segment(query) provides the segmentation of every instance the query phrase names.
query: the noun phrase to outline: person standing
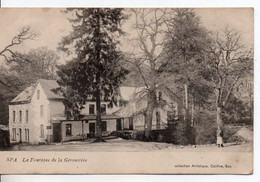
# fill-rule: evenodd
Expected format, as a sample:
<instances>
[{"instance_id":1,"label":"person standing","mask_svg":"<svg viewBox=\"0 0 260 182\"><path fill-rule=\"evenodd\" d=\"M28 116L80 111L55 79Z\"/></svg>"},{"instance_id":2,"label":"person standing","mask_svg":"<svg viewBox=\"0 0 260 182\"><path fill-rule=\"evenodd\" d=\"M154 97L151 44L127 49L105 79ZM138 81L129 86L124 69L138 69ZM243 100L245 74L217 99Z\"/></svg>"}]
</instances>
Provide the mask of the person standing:
<instances>
[{"instance_id":1,"label":"person standing","mask_svg":"<svg viewBox=\"0 0 260 182\"><path fill-rule=\"evenodd\" d=\"M218 147L224 147L223 144L223 131L219 128L218 127L217 134L217 143Z\"/></svg>"}]
</instances>

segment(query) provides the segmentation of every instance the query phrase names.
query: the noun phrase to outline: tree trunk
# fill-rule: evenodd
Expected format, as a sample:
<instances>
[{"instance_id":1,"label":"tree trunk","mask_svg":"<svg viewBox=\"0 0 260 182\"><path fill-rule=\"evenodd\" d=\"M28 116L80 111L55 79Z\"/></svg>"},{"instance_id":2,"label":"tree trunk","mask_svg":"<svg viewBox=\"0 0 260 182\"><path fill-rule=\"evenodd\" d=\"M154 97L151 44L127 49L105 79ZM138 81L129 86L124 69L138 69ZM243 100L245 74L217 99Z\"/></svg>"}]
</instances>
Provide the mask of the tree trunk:
<instances>
[{"instance_id":1,"label":"tree trunk","mask_svg":"<svg viewBox=\"0 0 260 182\"><path fill-rule=\"evenodd\" d=\"M220 89L216 89L216 108L217 120L216 118L217 126L217 130L216 134L217 138L217 145L220 146L220 145L223 146L223 133L222 128L223 130L223 124L222 115L223 105L221 104Z\"/></svg>"},{"instance_id":2,"label":"tree trunk","mask_svg":"<svg viewBox=\"0 0 260 182\"><path fill-rule=\"evenodd\" d=\"M101 81L100 74L99 71L96 75L96 81L97 85L96 90L96 109L97 113L96 120L96 136L101 143L102 139L102 126L101 109ZM101 62L100 56L101 57L100 43L101 45L100 40L98 40L96 50L97 51L96 54L97 60L96 60L98 64ZM100 36L100 18L101 17L97 16L97 29L95 31L96 37ZM98 9L97 11L99 11Z\"/></svg>"},{"instance_id":3,"label":"tree trunk","mask_svg":"<svg viewBox=\"0 0 260 182\"><path fill-rule=\"evenodd\" d=\"M154 95L155 95L153 91L149 93L148 94L148 102L145 118L145 136L148 141L150 138L150 136L152 128L153 110L154 112Z\"/></svg>"},{"instance_id":4,"label":"tree trunk","mask_svg":"<svg viewBox=\"0 0 260 182\"><path fill-rule=\"evenodd\" d=\"M194 106L195 100L192 95L191 100L191 126L194 126Z\"/></svg>"},{"instance_id":5,"label":"tree trunk","mask_svg":"<svg viewBox=\"0 0 260 182\"><path fill-rule=\"evenodd\" d=\"M217 125L218 129L220 129L221 130L223 126L223 122L221 114L222 112L222 107L218 105L217 106Z\"/></svg>"},{"instance_id":6,"label":"tree trunk","mask_svg":"<svg viewBox=\"0 0 260 182\"><path fill-rule=\"evenodd\" d=\"M184 121L187 122L189 112L188 114L188 87L185 83L184 88L184 107L185 105L184 110Z\"/></svg>"},{"instance_id":7,"label":"tree trunk","mask_svg":"<svg viewBox=\"0 0 260 182\"><path fill-rule=\"evenodd\" d=\"M96 98L96 108L97 112L96 121L97 126L96 127L96 136L100 142L101 140L102 142L102 128L101 124L102 126L101 111L101 106L100 101L101 103L100 99L101 101L100 96L100 91L99 94Z\"/></svg>"}]
</instances>

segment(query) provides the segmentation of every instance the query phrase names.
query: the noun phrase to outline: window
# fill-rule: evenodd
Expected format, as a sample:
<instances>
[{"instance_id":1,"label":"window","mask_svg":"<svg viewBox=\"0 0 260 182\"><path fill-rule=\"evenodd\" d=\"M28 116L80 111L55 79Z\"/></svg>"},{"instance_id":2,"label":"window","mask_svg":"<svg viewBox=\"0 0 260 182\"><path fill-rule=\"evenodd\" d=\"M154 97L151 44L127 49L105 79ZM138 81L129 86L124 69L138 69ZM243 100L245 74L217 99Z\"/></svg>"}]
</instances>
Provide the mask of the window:
<instances>
[{"instance_id":1,"label":"window","mask_svg":"<svg viewBox=\"0 0 260 182\"><path fill-rule=\"evenodd\" d=\"M89 107L89 114L95 114L95 105L94 104L90 104Z\"/></svg>"},{"instance_id":2,"label":"window","mask_svg":"<svg viewBox=\"0 0 260 182\"><path fill-rule=\"evenodd\" d=\"M106 121L102 121L102 126L101 124L102 131L107 131L107 122Z\"/></svg>"},{"instance_id":3,"label":"window","mask_svg":"<svg viewBox=\"0 0 260 182\"><path fill-rule=\"evenodd\" d=\"M29 115L27 114L29 114L27 109L26 112L26 123L28 123L29 119Z\"/></svg>"},{"instance_id":4,"label":"window","mask_svg":"<svg viewBox=\"0 0 260 182\"><path fill-rule=\"evenodd\" d=\"M25 141L29 142L29 129L25 129Z\"/></svg>"},{"instance_id":5,"label":"window","mask_svg":"<svg viewBox=\"0 0 260 182\"><path fill-rule=\"evenodd\" d=\"M22 111L19 111L19 121L22 122Z\"/></svg>"},{"instance_id":6,"label":"window","mask_svg":"<svg viewBox=\"0 0 260 182\"><path fill-rule=\"evenodd\" d=\"M12 128L12 140L16 140L16 128Z\"/></svg>"},{"instance_id":7,"label":"window","mask_svg":"<svg viewBox=\"0 0 260 182\"><path fill-rule=\"evenodd\" d=\"M40 105L40 117L43 117L44 113L44 109L43 105Z\"/></svg>"},{"instance_id":8,"label":"window","mask_svg":"<svg viewBox=\"0 0 260 182\"><path fill-rule=\"evenodd\" d=\"M70 124L66 124L66 136L71 136L72 134L72 125Z\"/></svg>"},{"instance_id":9,"label":"window","mask_svg":"<svg viewBox=\"0 0 260 182\"><path fill-rule=\"evenodd\" d=\"M40 90L37 90L37 100L41 99L40 98Z\"/></svg>"},{"instance_id":10,"label":"window","mask_svg":"<svg viewBox=\"0 0 260 182\"><path fill-rule=\"evenodd\" d=\"M133 130L133 119L131 118L129 118L129 129L132 130Z\"/></svg>"},{"instance_id":11,"label":"window","mask_svg":"<svg viewBox=\"0 0 260 182\"><path fill-rule=\"evenodd\" d=\"M13 111L13 121L15 124L15 111Z\"/></svg>"},{"instance_id":12,"label":"window","mask_svg":"<svg viewBox=\"0 0 260 182\"><path fill-rule=\"evenodd\" d=\"M106 113L106 104L102 104L101 107L101 113L104 114Z\"/></svg>"},{"instance_id":13,"label":"window","mask_svg":"<svg viewBox=\"0 0 260 182\"><path fill-rule=\"evenodd\" d=\"M41 135L41 137L44 137L44 125L40 125Z\"/></svg>"}]
</instances>

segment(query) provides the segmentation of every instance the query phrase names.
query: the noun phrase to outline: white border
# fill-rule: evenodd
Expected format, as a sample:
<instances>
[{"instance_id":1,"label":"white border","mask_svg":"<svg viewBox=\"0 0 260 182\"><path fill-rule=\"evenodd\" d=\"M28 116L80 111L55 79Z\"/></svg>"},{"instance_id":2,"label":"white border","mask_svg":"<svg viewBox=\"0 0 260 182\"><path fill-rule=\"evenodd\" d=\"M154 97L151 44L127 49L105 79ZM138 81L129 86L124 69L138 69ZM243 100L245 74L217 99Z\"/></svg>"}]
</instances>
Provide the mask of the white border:
<instances>
[{"instance_id":1,"label":"white border","mask_svg":"<svg viewBox=\"0 0 260 182\"><path fill-rule=\"evenodd\" d=\"M238 7L252 7L257 4L255 0L215 0L217 1L211 0L155 0L2 0L2 7L233 7L231 6Z\"/></svg>"},{"instance_id":2,"label":"white border","mask_svg":"<svg viewBox=\"0 0 260 182\"><path fill-rule=\"evenodd\" d=\"M112 175L107 176L105 175L100 176L98 175L93 176L75 175L66 176L58 175L30 176L25 175L19 176L10 175L6 176L1 176L3 182L21 182L25 181L36 182L41 182L45 181L54 182L61 181L65 182L72 181L104 181L108 182L121 181L151 181L149 182L158 181L191 181L195 182L197 180L201 182L210 182L219 181L223 182L228 181L228 182L233 181L239 182L246 181L259 181L260 177L260 173L259 169L260 165L259 157L260 149L259 145L260 133L259 123L260 115L258 111L260 107L260 94L260 81L259 77L260 73L260 64L259 60L260 56L258 33L260 30L260 5L259 1L255 0L190 0L115 0L1 0L1 6L4 7L102 7L100 6L107 7L254 7L255 9L255 82L254 86L255 100L254 133L255 137L254 150L254 174L249 176L245 175L174 175L176 176L170 175L118 175L120 176Z\"/></svg>"}]
</instances>

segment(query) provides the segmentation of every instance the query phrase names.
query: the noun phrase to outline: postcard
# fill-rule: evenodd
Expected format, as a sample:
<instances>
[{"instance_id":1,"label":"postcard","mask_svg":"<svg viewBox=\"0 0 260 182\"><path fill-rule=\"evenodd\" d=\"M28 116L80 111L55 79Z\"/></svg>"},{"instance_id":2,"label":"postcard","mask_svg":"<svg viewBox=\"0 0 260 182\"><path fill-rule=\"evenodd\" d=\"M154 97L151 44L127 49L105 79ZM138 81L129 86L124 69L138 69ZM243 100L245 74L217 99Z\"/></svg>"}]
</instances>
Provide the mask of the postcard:
<instances>
[{"instance_id":1,"label":"postcard","mask_svg":"<svg viewBox=\"0 0 260 182\"><path fill-rule=\"evenodd\" d=\"M0 137L0 174L249 174L253 174L254 93L254 8L0 8L0 15Z\"/></svg>"}]
</instances>

